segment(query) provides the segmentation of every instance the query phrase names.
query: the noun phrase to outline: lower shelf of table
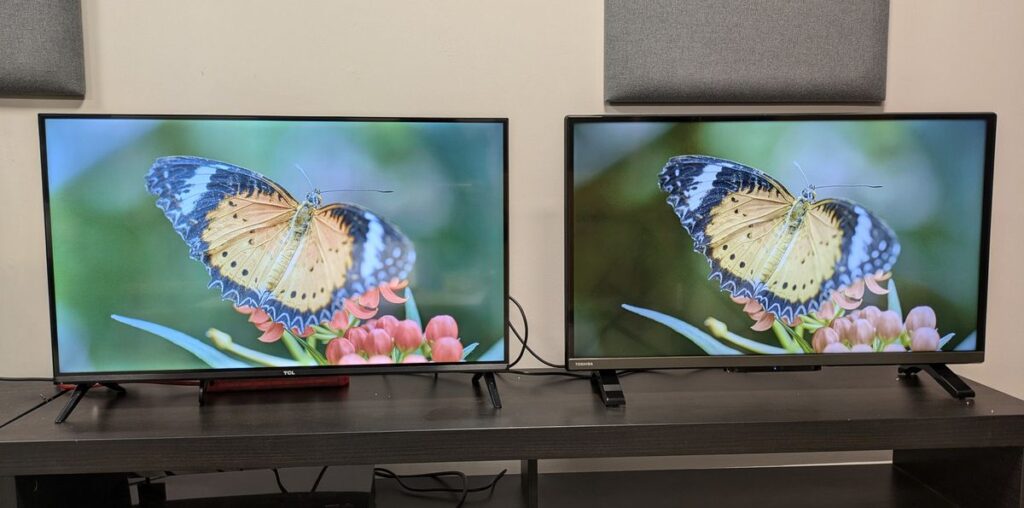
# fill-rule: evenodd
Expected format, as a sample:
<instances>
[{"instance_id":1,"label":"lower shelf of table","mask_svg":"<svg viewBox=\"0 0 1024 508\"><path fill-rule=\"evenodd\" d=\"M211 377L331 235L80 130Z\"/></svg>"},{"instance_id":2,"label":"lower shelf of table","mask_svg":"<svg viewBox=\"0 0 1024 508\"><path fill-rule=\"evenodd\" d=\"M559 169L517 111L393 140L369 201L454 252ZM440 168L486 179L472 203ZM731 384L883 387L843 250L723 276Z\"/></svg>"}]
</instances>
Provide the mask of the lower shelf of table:
<instances>
[{"instance_id":1,"label":"lower shelf of table","mask_svg":"<svg viewBox=\"0 0 1024 508\"><path fill-rule=\"evenodd\" d=\"M818 466L695 470L543 474L539 478L539 506L642 506L647 507L714 506L722 508L829 506L835 508L872 506L877 508L919 506L940 508L956 506L915 479L886 464L871 465ZM338 506L329 493L319 493L315 496L247 496L243 498L168 502L166 508L195 508L235 506L254 508L287 506L300 507ZM393 480L378 479L375 484L375 503L377 508L401 507L405 508L452 507L456 497L447 494L413 495L401 490ZM465 507L517 508L528 505L522 494L519 475L510 475L502 479L491 496L484 493L471 494ZM490 477L471 477L472 485L485 485ZM420 481L419 486L438 486L434 482Z\"/></svg>"}]
</instances>

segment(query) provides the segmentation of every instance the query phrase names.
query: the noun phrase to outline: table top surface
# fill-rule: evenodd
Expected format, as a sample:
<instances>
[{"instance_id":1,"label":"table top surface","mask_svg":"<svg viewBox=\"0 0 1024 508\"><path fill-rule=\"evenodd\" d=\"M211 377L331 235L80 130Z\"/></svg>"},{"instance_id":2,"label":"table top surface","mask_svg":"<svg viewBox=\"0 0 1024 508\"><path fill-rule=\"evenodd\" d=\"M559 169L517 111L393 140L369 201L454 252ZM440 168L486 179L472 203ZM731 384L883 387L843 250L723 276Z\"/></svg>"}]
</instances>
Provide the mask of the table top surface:
<instances>
[{"instance_id":1,"label":"table top surface","mask_svg":"<svg viewBox=\"0 0 1024 508\"><path fill-rule=\"evenodd\" d=\"M972 405L951 398L927 376L898 380L895 367L843 367L814 372L728 373L717 369L643 372L621 377L628 404L617 408L604 408L585 379L503 373L496 377L504 408L492 409L482 384L475 389L468 374L357 376L347 388L286 390L209 394L207 406L199 407L196 387L130 384L125 397L98 387L89 392L65 424L52 424L66 396L0 429L0 475L13 474L173 469L198 466L214 468L277 467L308 465L593 457L1013 446L1024 446L1024 402L969 380L978 394ZM15 414L39 401L39 393L52 393L52 387L39 383L0 383L0 415Z\"/></svg>"}]
</instances>

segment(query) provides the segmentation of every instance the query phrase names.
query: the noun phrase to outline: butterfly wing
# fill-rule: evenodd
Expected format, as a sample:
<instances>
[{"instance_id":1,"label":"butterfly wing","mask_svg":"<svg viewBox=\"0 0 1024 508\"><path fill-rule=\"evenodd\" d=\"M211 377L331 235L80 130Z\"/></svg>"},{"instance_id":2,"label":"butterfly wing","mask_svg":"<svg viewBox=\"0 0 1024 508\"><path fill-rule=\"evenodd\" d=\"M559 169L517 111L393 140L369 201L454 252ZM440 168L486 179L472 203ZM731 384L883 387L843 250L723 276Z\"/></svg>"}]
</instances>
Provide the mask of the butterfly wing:
<instances>
[{"instance_id":1,"label":"butterfly wing","mask_svg":"<svg viewBox=\"0 0 1024 508\"><path fill-rule=\"evenodd\" d=\"M292 260L288 265L263 307L274 320L301 330L307 326L329 320L334 312L342 307L345 300L393 279L406 279L411 272L415 258L415 251L410 240L393 225L366 209L350 204L331 204L314 211L307 237L299 245Z\"/></svg>"},{"instance_id":2,"label":"butterfly wing","mask_svg":"<svg viewBox=\"0 0 1024 508\"><path fill-rule=\"evenodd\" d=\"M265 292L260 285L260 278L270 271L276 252L288 236L290 223L298 204L287 192L265 177L255 172L227 163L199 157L175 156L157 159L146 176L147 190L157 196L157 204L189 247L190 257L204 263L211 278L210 287L219 287L223 297L238 305L259 306Z\"/></svg>"},{"instance_id":3,"label":"butterfly wing","mask_svg":"<svg viewBox=\"0 0 1024 508\"><path fill-rule=\"evenodd\" d=\"M719 279L721 288L736 296L753 297L763 290L763 279L768 277L758 271L768 263L765 258L771 245L785 226L786 216L794 201L793 196L778 182L765 173L736 162L705 156L681 156L670 159L659 175L660 188L669 194L667 201L679 218L682 225L693 239L695 251L706 256L712 269L709 279Z\"/></svg>"}]
</instances>

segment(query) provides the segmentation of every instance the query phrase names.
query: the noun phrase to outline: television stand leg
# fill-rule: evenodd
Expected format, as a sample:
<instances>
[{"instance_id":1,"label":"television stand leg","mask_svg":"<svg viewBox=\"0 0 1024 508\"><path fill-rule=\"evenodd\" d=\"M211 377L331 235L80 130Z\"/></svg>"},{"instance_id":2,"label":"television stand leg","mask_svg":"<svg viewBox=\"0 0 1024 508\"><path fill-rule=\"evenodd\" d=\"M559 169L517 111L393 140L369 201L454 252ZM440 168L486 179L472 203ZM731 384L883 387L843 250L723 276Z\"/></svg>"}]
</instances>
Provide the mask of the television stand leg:
<instances>
[{"instance_id":1,"label":"television stand leg","mask_svg":"<svg viewBox=\"0 0 1024 508\"><path fill-rule=\"evenodd\" d=\"M914 365L900 366L898 371L901 378L913 377L919 372L923 371L929 374L943 388L953 397L959 400L969 399L975 397L975 391L950 369L944 364L923 364L921 365Z\"/></svg>"},{"instance_id":2,"label":"television stand leg","mask_svg":"<svg viewBox=\"0 0 1024 508\"><path fill-rule=\"evenodd\" d=\"M495 377L493 372L475 373L472 379L473 385L478 385L479 380L483 378L485 382L489 396L491 404L494 409L502 409L502 404L496 383Z\"/></svg>"},{"instance_id":3,"label":"television stand leg","mask_svg":"<svg viewBox=\"0 0 1024 508\"><path fill-rule=\"evenodd\" d=\"M84 396L97 383L78 383L65 406L64 406L53 423L60 424L65 422ZM118 397L122 396L127 393L123 387L115 383L99 383L99 385L107 388L115 392Z\"/></svg>"},{"instance_id":4,"label":"television stand leg","mask_svg":"<svg viewBox=\"0 0 1024 508\"><path fill-rule=\"evenodd\" d=\"M591 381L594 389L606 407L615 407L625 405L626 401L618 376L615 370L600 370L592 373Z\"/></svg>"}]
</instances>

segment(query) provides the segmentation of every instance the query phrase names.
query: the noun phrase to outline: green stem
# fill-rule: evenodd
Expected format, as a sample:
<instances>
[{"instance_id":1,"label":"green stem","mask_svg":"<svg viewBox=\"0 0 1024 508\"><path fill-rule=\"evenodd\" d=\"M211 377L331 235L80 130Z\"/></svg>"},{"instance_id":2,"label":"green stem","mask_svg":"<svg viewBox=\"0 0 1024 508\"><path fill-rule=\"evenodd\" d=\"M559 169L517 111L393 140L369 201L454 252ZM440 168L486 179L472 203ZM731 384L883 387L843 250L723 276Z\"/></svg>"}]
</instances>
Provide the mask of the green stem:
<instances>
[{"instance_id":1,"label":"green stem","mask_svg":"<svg viewBox=\"0 0 1024 508\"><path fill-rule=\"evenodd\" d=\"M302 365L316 365L315 359L308 354L306 352L299 344L297 339L286 330L283 334L281 339L291 355Z\"/></svg>"},{"instance_id":2,"label":"green stem","mask_svg":"<svg viewBox=\"0 0 1024 508\"><path fill-rule=\"evenodd\" d=\"M289 359L263 353L232 342L230 347L223 349L242 358L261 365L272 367L284 367L297 366L301 365L299 362Z\"/></svg>"},{"instance_id":3,"label":"green stem","mask_svg":"<svg viewBox=\"0 0 1024 508\"><path fill-rule=\"evenodd\" d=\"M787 326L780 322L777 318L772 325L772 329L783 348L789 352L794 353L803 353L801 347L794 342L793 337L789 332Z\"/></svg>"}]
</instances>

